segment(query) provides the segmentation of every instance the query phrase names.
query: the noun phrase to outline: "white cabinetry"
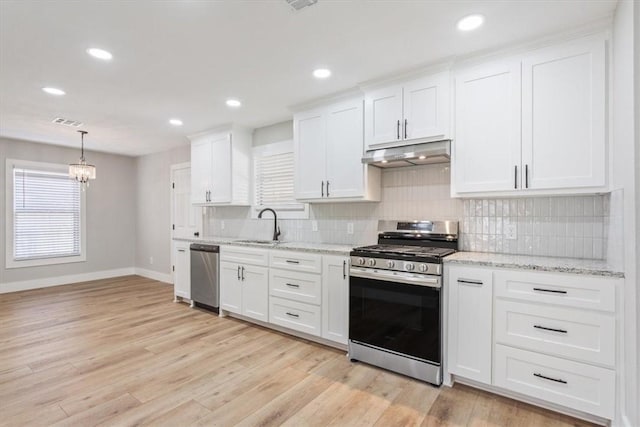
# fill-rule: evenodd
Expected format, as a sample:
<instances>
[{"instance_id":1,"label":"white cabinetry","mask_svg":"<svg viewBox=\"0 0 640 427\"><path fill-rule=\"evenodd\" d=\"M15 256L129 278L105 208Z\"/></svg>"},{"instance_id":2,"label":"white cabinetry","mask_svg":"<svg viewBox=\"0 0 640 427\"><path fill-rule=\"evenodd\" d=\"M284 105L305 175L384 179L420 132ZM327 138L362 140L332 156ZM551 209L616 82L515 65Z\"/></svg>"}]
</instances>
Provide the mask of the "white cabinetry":
<instances>
[{"instance_id":1,"label":"white cabinetry","mask_svg":"<svg viewBox=\"0 0 640 427\"><path fill-rule=\"evenodd\" d=\"M220 309L263 321L268 321L269 271L267 267L268 251L262 249L221 246L220 251Z\"/></svg>"},{"instance_id":2,"label":"white cabinetry","mask_svg":"<svg viewBox=\"0 0 640 427\"><path fill-rule=\"evenodd\" d=\"M616 326L616 289L621 287L621 279L579 275L450 265L445 268L449 283L448 304L448 371L457 377L482 382L498 389L517 393L535 399L612 420L615 414L615 387L618 334ZM493 290L484 287L488 283L493 283Z\"/></svg>"},{"instance_id":3,"label":"white cabinetry","mask_svg":"<svg viewBox=\"0 0 640 427\"><path fill-rule=\"evenodd\" d=\"M322 255L287 251L272 251L270 255L270 293L269 300L270 312L269 321L274 324L312 335L321 336L322 279L321 275Z\"/></svg>"},{"instance_id":4,"label":"white cabinetry","mask_svg":"<svg viewBox=\"0 0 640 427\"><path fill-rule=\"evenodd\" d=\"M370 150L393 146L412 144L421 141L445 139L449 137L449 93L450 81L448 72L443 72L438 74L424 77L407 82L367 91L365 95L365 142L366 150Z\"/></svg>"},{"instance_id":5,"label":"white cabinetry","mask_svg":"<svg viewBox=\"0 0 640 427\"><path fill-rule=\"evenodd\" d=\"M249 131L241 128L233 127L232 129L218 132L208 132L191 137L191 200L193 204L204 205L250 205L249 197L251 154L251 135Z\"/></svg>"},{"instance_id":6,"label":"white cabinetry","mask_svg":"<svg viewBox=\"0 0 640 427\"><path fill-rule=\"evenodd\" d=\"M450 267L447 275L449 296L448 307L448 326L449 330L448 339L448 361L450 373L458 375L487 384L491 384L492 346L492 276L491 271L468 267Z\"/></svg>"},{"instance_id":7,"label":"white cabinetry","mask_svg":"<svg viewBox=\"0 0 640 427\"><path fill-rule=\"evenodd\" d=\"M173 265L174 295L174 299L176 302L180 298L191 299L190 284L190 243L187 241L183 241L173 240Z\"/></svg>"},{"instance_id":8,"label":"white cabinetry","mask_svg":"<svg viewBox=\"0 0 640 427\"><path fill-rule=\"evenodd\" d=\"M324 255L323 260L322 289L322 337L343 344L347 344L348 338L349 312L349 257L331 256Z\"/></svg>"},{"instance_id":9,"label":"white cabinetry","mask_svg":"<svg viewBox=\"0 0 640 427\"><path fill-rule=\"evenodd\" d=\"M294 133L296 164L296 181L295 191L296 199L310 201L351 201L364 200L375 201L380 200L380 169L362 164L363 151L363 115L362 98L356 97L341 102L299 113L294 116Z\"/></svg>"},{"instance_id":10,"label":"white cabinetry","mask_svg":"<svg viewBox=\"0 0 640 427\"><path fill-rule=\"evenodd\" d=\"M516 57L458 72L455 77L456 95L455 139L452 163L454 194L463 195L483 193L496 194L551 194L602 191L606 189L607 142L606 133L606 40L603 35L597 35L538 50Z\"/></svg>"}]
</instances>

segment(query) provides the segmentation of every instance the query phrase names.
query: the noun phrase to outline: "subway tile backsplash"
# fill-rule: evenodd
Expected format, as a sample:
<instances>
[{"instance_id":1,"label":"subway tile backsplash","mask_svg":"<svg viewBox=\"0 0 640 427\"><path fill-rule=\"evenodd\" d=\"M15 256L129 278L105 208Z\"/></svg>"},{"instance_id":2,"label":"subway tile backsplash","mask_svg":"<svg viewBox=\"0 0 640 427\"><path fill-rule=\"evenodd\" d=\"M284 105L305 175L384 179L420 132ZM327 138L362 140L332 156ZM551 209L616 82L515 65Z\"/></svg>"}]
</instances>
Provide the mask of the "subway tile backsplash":
<instances>
[{"instance_id":1,"label":"subway tile backsplash","mask_svg":"<svg viewBox=\"0 0 640 427\"><path fill-rule=\"evenodd\" d=\"M376 243L378 219L397 220L429 219L434 220L455 220L460 222L460 250L532 255L603 259L607 248L607 236L606 227L609 223L609 195L598 195L559 197L536 197L501 199L451 199L450 194L450 175L448 163L383 170L382 176L382 199L380 203L332 203L311 205L309 219L301 220L279 220L283 240L359 245ZM250 208L232 207L207 208L205 219L205 234L228 237L271 239L272 219L251 219ZM507 232L512 225L515 230L515 239L508 239ZM348 223L353 223L353 234L348 233ZM317 221L318 231L312 229L312 221Z\"/></svg>"}]
</instances>

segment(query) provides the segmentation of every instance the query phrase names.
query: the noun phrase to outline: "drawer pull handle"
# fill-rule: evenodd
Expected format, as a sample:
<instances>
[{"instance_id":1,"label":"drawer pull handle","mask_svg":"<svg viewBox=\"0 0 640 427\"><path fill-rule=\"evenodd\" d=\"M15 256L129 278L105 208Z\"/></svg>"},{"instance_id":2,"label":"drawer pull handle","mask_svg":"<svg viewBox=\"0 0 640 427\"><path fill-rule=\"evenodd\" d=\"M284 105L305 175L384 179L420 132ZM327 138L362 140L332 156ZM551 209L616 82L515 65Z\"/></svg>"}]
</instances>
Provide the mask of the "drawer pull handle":
<instances>
[{"instance_id":1,"label":"drawer pull handle","mask_svg":"<svg viewBox=\"0 0 640 427\"><path fill-rule=\"evenodd\" d=\"M560 379L549 377L543 375L538 373L537 373L532 374L536 377L547 380L559 383L566 384L567 384L567 381Z\"/></svg>"},{"instance_id":2,"label":"drawer pull handle","mask_svg":"<svg viewBox=\"0 0 640 427\"><path fill-rule=\"evenodd\" d=\"M286 315L296 318L299 318L299 315L294 313L286 312Z\"/></svg>"},{"instance_id":3,"label":"drawer pull handle","mask_svg":"<svg viewBox=\"0 0 640 427\"><path fill-rule=\"evenodd\" d=\"M457 281L459 283L470 284L483 286L483 281L478 280L474 280L470 279L459 278Z\"/></svg>"},{"instance_id":4,"label":"drawer pull handle","mask_svg":"<svg viewBox=\"0 0 640 427\"><path fill-rule=\"evenodd\" d=\"M561 290L548 289L540 288L533 288L534 291L543 292L553 293L562 294L567 294L567 291Z\"/></svg>"},{"instance_id":5,"label":"drawer pull handle","mask_svg":"<svg viewBox=\"0 0 640 427\"><path fill-rule=\"evenodd\" d=\"M537 329L545 330L550 331L561 333L563 333L565 334L569 332L566 330L554 328L551 328L539 325L534 325L533 327Z\"/></svg>"},{"instance_id":6,"label":"drawer pull handle","mask_svg":"<svg viewBox=\"0 0 640 427\"><path fill-rule=\"evenodd\" d=\"M286 286L288 286L294 288L298 288L301 286L297 284L287 283L286 282Z\"/></svg>"},{"instance_id":7,"label":"drawer pull handle","mask_svg":"<svg viewBox=\"0 0 640 427\"><path fill-rule=\"evenodd\" d=\"M286 260L286 263L293 264L298 264L301 262L294 260Z\"/></svg>"}]
</instances>

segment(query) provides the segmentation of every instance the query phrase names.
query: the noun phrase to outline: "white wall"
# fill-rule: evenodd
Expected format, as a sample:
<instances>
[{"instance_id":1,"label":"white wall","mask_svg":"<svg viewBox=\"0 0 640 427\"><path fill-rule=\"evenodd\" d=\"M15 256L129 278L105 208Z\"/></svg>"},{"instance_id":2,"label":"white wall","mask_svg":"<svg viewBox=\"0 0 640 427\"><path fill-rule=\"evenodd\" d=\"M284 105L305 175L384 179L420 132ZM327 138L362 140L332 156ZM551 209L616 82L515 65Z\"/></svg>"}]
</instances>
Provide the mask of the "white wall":
<instances>
[{"instance_id":1,"label":"white wall","mask_svg":"<svg viewBox=\"0 0 640 427\"><path fill-rule=\"evenodd\" d=\"M136 177L134 185L137 193L136 241L135 264L137 268L165 275L164 280L170 277L171 267L171 260L170 199L171 195L170 186L170 165L190 161L190 147L186 145L171 150L142 156L135 158ZM153 276L159 278L163 276Z\"/></svg>"},{"instance_id":2,"label":"white wall","mask_svg":"<svg viewBox=\"0 0 640 427\"><path fill-rule=\"evenodd\" d=\"M0 238L0 259L2 263L0 270L0 290L13 290L25 287L37 287L40 282L49 284L57 277L79 276L91 273L122 269L133 270L135 258L135 221L136 209L135 160L130 157L87 151L85 155L88 161L97 166L97 179L91 182L86 194L87 246L87 262L6 269L5 262L5 202L5 178L6 158L65 164L76 162L80 154L79 148L75 149L31 142L0 138Z\"/></svg>"},{"instance_id":3,"label":"white wall","mask_svg":"<svg viewBox=\"0 0 640 427\"><path fill-rule=\"evenodd\" d=\"M634 79L637 79L638 68L634 68L634 54L637 55L638 33L634 34L634 15L637 22L638 6L631 0L622 0L618 4L614 18L613 39L613 99L611 105L613 113L613 183L622 198L621 203L612 204L612 207L619 206L623 213L612 212L612 217L623 217L624 238L623 263L625 272L623 338L624 349L623 360L623 371L621 377L622 411L626 416L628 425L640 425L638 384L639 380L638 353L638 324L637 311L638 303L637 268L637 247L638 241L636 192L640 189L635 188L638 170L636 136L634 136L638 111L634 107Z\"/></svg>"},{"instance_id":4,"label":"white wall","mask_svg":"<svg viewBox=\"0 0 640 427\"><path fill-rule=\"evenodd\" d=\"M281 141L293 139L293 121L286 121L255 129L253 136L253 146L259 146Z\"/></svg>"}]
</instances>

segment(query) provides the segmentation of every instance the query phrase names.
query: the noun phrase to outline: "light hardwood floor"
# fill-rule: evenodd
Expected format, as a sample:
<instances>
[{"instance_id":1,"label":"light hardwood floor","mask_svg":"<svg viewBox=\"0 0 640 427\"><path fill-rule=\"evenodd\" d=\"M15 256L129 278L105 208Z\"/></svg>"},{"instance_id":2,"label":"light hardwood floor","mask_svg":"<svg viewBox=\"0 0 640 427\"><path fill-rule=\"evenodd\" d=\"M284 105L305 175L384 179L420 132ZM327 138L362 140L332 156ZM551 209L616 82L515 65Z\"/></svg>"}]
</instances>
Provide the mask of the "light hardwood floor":
<instances>
[{"instance_id":1,"label":"light hardwood floor","mask_svg":"<svg viewBox=\"0 0 640 427\"><path fill-rule=\"evenodd\" d=\"M230 318L222 318L172 301L172 287L155 281L135 276L8 294L0 294L0 425L119 426L147 424L173 426L204 425L370 426L448 425L457 426L548 426L589 425L584 422L460 385L438 388L360 363L351 364L342 352Z\"/></svg>"}]
</instances>

